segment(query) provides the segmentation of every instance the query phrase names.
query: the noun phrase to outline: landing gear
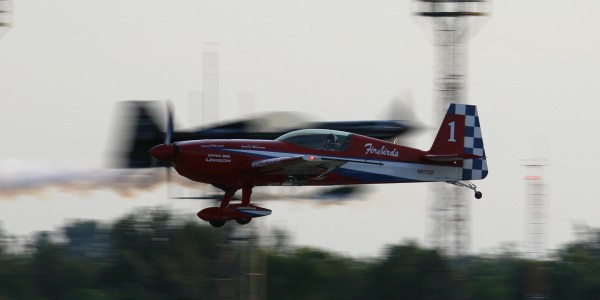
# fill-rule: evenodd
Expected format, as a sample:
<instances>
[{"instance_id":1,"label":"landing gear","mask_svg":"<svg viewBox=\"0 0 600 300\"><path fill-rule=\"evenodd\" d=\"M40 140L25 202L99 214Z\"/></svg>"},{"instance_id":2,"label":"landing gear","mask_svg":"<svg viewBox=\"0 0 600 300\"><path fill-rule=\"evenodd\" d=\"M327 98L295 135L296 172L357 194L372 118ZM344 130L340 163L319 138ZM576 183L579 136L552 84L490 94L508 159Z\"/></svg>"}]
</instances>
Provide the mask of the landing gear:
<instances>
[{"instance_id":1,"label":"landing gear","mask_svg":"<svg viewBox=\"0 0 600 300\"><path fill-rule=\"evenodd\" d=\"M476 185L470 182L471 181L462 180L460 181L448 182L446 183L452 184L456 186L462 187L470 189L474 191L474 195L476 199L480 199L482 198L482 194L479 190L478 192Z\"/></svg>"},{"instance_id":2,"label":"landing gear","mask_svg":"<svg viewBox=\"0 0 600 300\"><path fill-rule=\"evenodd\" d=\"M235 219L237 223L241 225L245 225L249 223L253 219L251 218L237 218Z\"/></svg>"},{"instance_id":3,"label":"landing gear","mask_svg":"<svg viewBox=\"0 0 600 300\"><path fill-rule=\"evenodd\" d=\"M234 204L230 204L230 201L233 197L237 189L223 189L225 193L219 207L212 207L206 208L198 212L197 215L202 220L207 221L214 227L222 227L227 221L234 220L241 225L249 224L253 218L266 216L271 214L271 210L250 204L250 198L252 191L251 187L244 187L242 190L242 199L241 203Z\"/></svg>"},{"instance_id":4,"label":"landing gear","mask_svg":"<svg viewBox=\"0 0 600 300\"><path fill-rule=\"evenodd\" d=\"M218 228L222 227L226 222L227 221L213 220L211 221L209 221L209 222L213 227Z\"/></svg>"},{"instance_id":5,"label":"landing gear","mask_svg":"<svg viewBox=\"0 0 600 300\"><path fill-rule=\"evenodd\" d=\"M212 220L208 222L211 224L212 227L219 228L225 225L226 221L222 220ZM251 222L252 218L236 218L235 220L238 224L243 225L245 225Z\"/></svg>"}]
</instances>

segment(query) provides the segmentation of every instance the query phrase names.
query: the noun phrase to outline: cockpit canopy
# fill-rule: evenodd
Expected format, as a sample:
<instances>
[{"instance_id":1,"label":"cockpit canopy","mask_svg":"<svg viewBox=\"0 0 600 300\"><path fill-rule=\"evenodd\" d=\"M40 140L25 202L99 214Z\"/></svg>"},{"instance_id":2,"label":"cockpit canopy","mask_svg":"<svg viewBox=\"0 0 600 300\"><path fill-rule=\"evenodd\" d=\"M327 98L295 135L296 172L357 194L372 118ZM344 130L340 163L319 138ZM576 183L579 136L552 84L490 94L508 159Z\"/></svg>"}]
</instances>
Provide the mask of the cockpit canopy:
<instances>
[{"instance_id":1,"label":"cockpit canopy","mask_svg":"<svg viewBox=\"0 0 600 300\"><path fill-rule=\"evenodd\" d=\"M323 129L304 129L302 130L292 131L277 138L276 140L290 143L303 148L318 150L341 151L346 149L350 141L351 133L333 130Z\"/></svg>"}]
</instances>

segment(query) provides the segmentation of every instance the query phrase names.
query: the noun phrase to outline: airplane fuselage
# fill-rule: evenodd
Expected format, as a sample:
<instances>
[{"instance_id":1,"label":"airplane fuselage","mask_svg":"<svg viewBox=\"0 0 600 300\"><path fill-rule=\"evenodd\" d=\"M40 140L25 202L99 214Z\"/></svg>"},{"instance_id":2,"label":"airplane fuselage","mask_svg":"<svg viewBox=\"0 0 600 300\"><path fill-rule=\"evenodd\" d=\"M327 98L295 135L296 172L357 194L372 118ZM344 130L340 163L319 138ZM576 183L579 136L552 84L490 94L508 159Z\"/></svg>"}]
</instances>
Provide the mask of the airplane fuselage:
<instances>
[{"instance_id":1,"label":"airplane fuselage","mask_svg":"<svg viewBox=\"0 0 600 300\"><path fill-rule=\"evenodd\" d=\"M425 152L383 141L358 135L350 135L348 144L342 150L308 149L281 140L202 140L181 142L177 143L178 155L172 163L179 174L192 180L232 188L240 188L244 186L286 185L337 185L360 184L418 182L441 181L455 181L460 179L462 162L431 163L422 159ZM251 167L253 163L267 159L289 157L296 155L313 155L325 160L344 160L344 164L328 173L326 167L318 166L301 166L305 168L312 168L310 172L299 172L295 175L291 175L287 172L272 171L267 173L253 172ZM322 167L323 176L304 175L304 173L319 174Z\"/></svg>"}]
</instances>

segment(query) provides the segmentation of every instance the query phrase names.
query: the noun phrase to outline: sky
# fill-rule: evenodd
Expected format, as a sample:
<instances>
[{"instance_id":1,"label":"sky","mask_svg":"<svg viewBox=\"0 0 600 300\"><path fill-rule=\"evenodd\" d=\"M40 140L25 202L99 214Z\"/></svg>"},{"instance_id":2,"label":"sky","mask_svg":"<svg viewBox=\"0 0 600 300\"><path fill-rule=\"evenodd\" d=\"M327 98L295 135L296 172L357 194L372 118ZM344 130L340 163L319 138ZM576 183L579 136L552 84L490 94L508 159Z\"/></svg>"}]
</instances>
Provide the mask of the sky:
<instances>
[{"instance_id":1,"label":"sky","mask_svg":"<svg viewBox=\"0 0 600 300\"><path fill-rule=\"evenodd\" d=\"M253 112L292 111L307 113L319 120L359 120L384 118L391 99L400 95L412 103L415 115L427 128L437 128L440 121L434 118L434 51L430 21L412 15L412 1L264 1L68 0L13 0L13 27L0 30L0 111L2 146L0 150L0 178L4 183L0 196L0 220L3 230L16 235L57 228L75 218L114 220L136 207L165 206L193 216L208 203L169 200L167 186L159 184L138 185L126 192L105 182L92 189L93 174L115 174L106 169L106 154L112 142L117 102L125 100L172 100L180 125L196 125L187 123L188 92L202 89L202 53L210 42L220 44L220 120L240 118L239 93L254 94ZM600 143L593 133L600 127L598 115L600 88L596 81L600 76L600 37L594 31L599 25L600 3L596 1L506 0L491 3L491 16L475 22L476 32L469 39L467 98L460 101L478 106L490 172L488 178L476 183L485 197L471 200L471 252L489 252L509 242L521 247L526 237L525 160L542 157L548 164L543 173L548 195L547 247L552 249L574 239L573 223L599 227L600 190L595 187L600 162L596 158ZM295 244L316 246L353 255L374 255L390 244L412 239L426 245L429 220L430 184L399 184L374 187L358 201L333 205L315 205L313 200L267 202L274 215L256 221L257 231L280 226L289 231ZM42 191L27 189L10 191L7 186L20 180L47 181ZM433 133L426 133L409 141L411 146L428 149ZM57 182L55 174L79 178L78 183Z\"/></svg>"}]
</instances>

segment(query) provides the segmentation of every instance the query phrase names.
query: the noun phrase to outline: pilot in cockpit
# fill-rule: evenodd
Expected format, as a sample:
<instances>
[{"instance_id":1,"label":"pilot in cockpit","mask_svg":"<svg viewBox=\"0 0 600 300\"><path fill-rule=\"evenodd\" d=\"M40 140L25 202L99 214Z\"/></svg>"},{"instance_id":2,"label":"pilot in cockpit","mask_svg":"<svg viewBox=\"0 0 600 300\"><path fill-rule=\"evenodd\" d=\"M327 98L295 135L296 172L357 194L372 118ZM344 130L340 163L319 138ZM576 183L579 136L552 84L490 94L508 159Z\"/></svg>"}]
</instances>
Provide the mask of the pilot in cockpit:
<instances>
[{"instance_id":1,"label":"pilot in cockpit","mask_svg":"<svg viewBox=\"0 0 600 300\"><path fill-rule=\"evenodd\" d=\"M325 150L338 150L339 146L339 145L337 142L337 137L333 134L328 134L327 137L325 146Z\"/></svg>"}]
</instances>

